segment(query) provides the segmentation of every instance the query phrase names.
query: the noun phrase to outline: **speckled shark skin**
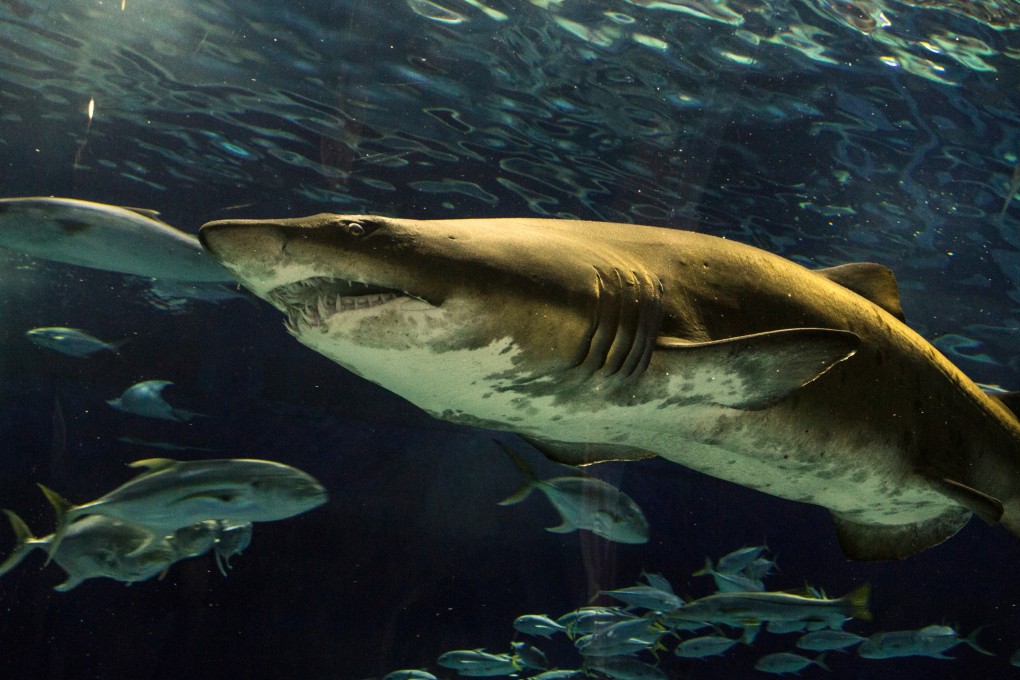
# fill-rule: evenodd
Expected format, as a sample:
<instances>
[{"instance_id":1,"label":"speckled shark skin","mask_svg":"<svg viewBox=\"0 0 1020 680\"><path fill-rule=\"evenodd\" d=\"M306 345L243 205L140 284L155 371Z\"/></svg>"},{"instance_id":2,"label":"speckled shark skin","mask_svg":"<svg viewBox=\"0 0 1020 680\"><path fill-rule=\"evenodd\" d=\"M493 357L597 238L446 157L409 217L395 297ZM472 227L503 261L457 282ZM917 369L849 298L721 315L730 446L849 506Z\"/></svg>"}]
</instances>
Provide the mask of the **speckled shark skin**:
<instances>
[{"instance_id":1,"label":"speckled shark skin","mask_svg":"<svg viewBox=\"0 0 1020 680\"><path fill-rule=\"evenodd\" d=\"M843 551L858 559L901 558L947 539L964 524L972 512L1020 531L1020 425L1010 409L986 394L902 321L893 274L879 265L860 264L815 271L753 247L697 233L621 224L527 218L429 221L324 214L298 219L218 221L202 227L201 243L246 287L288 315L287 327L299 341L350 370L398 394L439 418L519 433L555 459L576 464L657 455L690 468L780 497L823 506L832 511Z\"/></svg>"}]
</instances>

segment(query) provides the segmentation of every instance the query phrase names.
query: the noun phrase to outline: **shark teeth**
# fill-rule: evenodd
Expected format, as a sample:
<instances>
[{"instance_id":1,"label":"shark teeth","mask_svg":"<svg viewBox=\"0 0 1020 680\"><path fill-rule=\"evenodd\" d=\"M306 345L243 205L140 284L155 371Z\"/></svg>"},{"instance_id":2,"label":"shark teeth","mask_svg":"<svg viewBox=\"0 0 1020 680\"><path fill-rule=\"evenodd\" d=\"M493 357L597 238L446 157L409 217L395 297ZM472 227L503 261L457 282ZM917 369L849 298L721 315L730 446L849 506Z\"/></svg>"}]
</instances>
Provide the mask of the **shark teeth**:
<instances>
[{"instance_id":1,"label":"shark teeth","mask_svg":"<svg viewBox=\"0 0 1020 680\"><path fill-rule=\"evenodd\" d=\"M273 289L266 296L267 300L287 314L286 330L294 336L301 332L314 329L327 332L325 321L336 314L375 307L400 298L421 299L407 293L363 283L325 277L313 277Z\"/></svg>"}]
</instances>

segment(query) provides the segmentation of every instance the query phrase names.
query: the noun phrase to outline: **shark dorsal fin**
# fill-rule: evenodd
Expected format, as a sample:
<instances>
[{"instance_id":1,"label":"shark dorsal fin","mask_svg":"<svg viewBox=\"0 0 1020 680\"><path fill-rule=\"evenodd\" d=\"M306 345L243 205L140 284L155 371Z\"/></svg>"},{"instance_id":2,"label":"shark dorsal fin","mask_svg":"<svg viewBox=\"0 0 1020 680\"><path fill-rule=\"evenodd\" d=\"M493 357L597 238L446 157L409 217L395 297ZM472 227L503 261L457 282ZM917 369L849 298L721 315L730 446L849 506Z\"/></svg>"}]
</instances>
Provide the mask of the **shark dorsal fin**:
<instances>
[{"instance_id":1,"label":"shark dorsal fin","mask_svg":"<svg viewBox=\"0 0 1020 680\"><path fill-rule=\"evenodd\" d=\"M816 273L844 287L874 303L900 320L906 320L899 300L898 287L894 274L889 268L875 263L850 263L844 265L818 270Z\"/></svg>"},{"instance_id":2,"label":"shark dorsal fin","mask_svg":"<svg viewBox=\"0 0 1020 680\"><path fill-rule=\"evenodd\" d=\"M669 371L671 376L670 389L675 396L665 403L711 403L742 410L760 410L776 404L856 352L861 339L856 334L840 330L816 328L795 328L778 330L706 342L690 342L679 338L659 337L656 341L657 358Z\"/></svg>"},{"instance_id":3,"label":"shark dorsal fin","mask_svg":"<svg viewBox=\"0 0 1020 680\"><path fill-rule=\"evenodd\" d=\"M142 459L128 464L129 467L136 468L143 468L153 472L169 468L177 464L178 461L167 458L152 458L150 459Z\"/></svg>"}]
</instances>

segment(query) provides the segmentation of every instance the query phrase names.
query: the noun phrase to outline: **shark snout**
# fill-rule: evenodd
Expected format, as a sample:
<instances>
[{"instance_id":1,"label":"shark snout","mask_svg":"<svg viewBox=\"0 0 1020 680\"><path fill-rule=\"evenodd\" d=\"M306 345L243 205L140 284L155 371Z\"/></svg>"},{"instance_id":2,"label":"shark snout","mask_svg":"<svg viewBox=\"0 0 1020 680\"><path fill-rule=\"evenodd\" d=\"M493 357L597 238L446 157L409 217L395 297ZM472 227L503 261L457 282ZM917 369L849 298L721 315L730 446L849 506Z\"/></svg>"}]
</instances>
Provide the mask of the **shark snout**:
<instances>
[{"instance_id":1,"label":"shark snout","mask_svg":"<svg viewBox=\"0 0 1020 680\"><path fill-rule=\"evenodd\" d=\"M202 226L199 233L199 239L204 248L224 265L243 259L274 257L282 253L287 240L284 231L280 228L261 220L220 220L207 223Z\"/></svg>"}]
</instances>

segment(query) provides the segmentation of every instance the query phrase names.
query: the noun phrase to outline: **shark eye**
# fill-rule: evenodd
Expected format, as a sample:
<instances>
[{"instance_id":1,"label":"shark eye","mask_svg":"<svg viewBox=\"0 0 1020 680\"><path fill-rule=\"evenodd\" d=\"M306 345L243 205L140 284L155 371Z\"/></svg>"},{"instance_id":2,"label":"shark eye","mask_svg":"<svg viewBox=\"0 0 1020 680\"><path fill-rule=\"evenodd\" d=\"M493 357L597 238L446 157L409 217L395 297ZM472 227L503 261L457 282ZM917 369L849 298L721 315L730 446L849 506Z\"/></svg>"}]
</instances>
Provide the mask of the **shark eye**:
<instances>
[{"instance_id":1,"label":"shark eye","mask_svg":"<svg viewBox=\"0 0 1020 680\"><path fill-rule=\"evenodd\" d=\"M364 235L366 230L360 223L356 222L350 222L347 227L348 233L353 236L360 236Z\"/></svg>"}]
</instances>

